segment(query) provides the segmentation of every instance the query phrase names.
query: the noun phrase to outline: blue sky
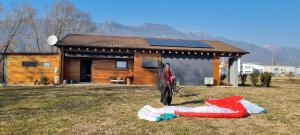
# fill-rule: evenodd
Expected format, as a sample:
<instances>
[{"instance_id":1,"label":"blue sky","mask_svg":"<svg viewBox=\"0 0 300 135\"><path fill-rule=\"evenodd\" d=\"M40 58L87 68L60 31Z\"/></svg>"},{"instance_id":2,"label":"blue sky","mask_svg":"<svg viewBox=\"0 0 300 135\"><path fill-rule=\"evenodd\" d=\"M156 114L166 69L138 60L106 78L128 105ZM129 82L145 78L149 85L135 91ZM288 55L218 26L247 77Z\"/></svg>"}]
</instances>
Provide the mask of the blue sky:
<instances>
[{"instance_id":1,"label":"blue sky","mask_svg":"<svg viewBox=\"0 0 300 135\"><path fill-rule=\"evenodd\" d=\"M214 36L221 36L230 39L244 41L257 44L258 45L266 45L289 46L289 47L300 46L300 0L72 0L76 7L91 14L92 18L95 22L114 21L127 25L137 25L146 22L165 24L175 27L177 29L184 31L193 31L206 32ZM26 0L30 3L38 10L41 11L51 6L52 0ZM22 3L22 0L0 0L1 3L7 8L9 8L16 4Z\"/></svg>"}]
</instances>

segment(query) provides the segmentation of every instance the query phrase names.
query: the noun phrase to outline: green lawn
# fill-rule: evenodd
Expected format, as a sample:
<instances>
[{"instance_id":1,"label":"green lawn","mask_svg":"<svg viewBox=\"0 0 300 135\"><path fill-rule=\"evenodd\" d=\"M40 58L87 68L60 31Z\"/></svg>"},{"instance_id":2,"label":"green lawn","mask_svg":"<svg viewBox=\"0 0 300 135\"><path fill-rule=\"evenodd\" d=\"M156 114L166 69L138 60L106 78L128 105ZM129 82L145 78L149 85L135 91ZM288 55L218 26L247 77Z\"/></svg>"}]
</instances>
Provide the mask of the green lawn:
<instances>
[{"instance_id":1,"label":"green lawn","mask_svg":"<svg viewBox=\"0 0 300 135\"><path fill-rule=\"evenodd\" d=\"M110 87L106 86L66 87L12 87L0 88L0 134L94 134L186 134L271 134L295 134L300 133L300 80L293 81L290 85L286 79L275 79L271 88L253 87L226 88L216 87L211 88L199 87L185 87L185 92L183 97L174 97L173 103L185 106L197 106L202 105L203 98L219 98L231 95L242 95L246 99L258 104L268 110L268 113L249 116L245 118L235 119L190 118L182 117L176 118L168 121L156 122L151 122L138 119L137 112L141 107L147 104L157 107L162 107L159 101L159 93L154 87Z\"/></svg>"}]
</instances>

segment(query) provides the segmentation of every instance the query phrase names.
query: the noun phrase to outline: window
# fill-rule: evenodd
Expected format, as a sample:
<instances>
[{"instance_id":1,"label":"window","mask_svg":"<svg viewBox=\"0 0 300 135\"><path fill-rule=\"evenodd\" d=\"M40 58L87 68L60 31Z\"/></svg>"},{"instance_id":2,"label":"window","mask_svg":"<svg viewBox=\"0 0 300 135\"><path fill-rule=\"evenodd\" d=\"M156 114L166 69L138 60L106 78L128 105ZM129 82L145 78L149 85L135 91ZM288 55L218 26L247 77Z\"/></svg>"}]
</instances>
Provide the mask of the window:
<instances>
[{"instance_id":1,"label":"window","mask_svg":"<svg viewBox=\"0 0 300 135\"><path fill-rule=\"evenodd\" d=\"M251 69L251 66L245 66L245 69Z\"/></svg>"},{"instance_id":2,"label":"window","mask_svg":"<svg viewBox=\"0 0 300 135\"><path fill-rule=\"evenodd\" d=\"M50 68L51 67L51 63L47 62L43 62L45 63L42 63L42 66L45 68Z\"/></svg>"},{"instance_id":3,"label":"window","mask_svg":"<svg viewBox=\"0 0 300 135\"><path fill-rule=\"evenodd\" d=\"M117 69L126 69L127 67L127 61L117 61L116 65Z\"/></svg>"},{"instance_id":4,"label":"window","mask_svg":"<svg viewBox=\"0 0 300 135\"><path fill-rule=\"evenodd\" d=\"M39 64L37 62L31 61L22 61L22 67L35 67Z\"/></svg>"},{"instance_id":5,"label":"window","mask_svg":"<svg viewBox=\"0 0 300 135\"><path fill-rule=\"evenodd\" d=\"M145 68L154 68L158 67L158 60L157 60L153 58L142 58L142 67Z\"/></svg>"}]
</instances>

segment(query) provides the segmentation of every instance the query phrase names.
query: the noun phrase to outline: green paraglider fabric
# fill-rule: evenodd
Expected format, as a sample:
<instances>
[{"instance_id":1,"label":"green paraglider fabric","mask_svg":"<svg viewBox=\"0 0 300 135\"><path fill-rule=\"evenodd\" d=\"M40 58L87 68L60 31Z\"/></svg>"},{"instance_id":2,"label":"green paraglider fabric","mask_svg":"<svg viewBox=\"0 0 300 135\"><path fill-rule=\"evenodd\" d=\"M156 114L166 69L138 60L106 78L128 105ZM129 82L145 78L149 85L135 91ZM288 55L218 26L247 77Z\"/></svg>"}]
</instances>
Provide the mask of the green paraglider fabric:
<instances>
[{"instance_id":1,"label":"green paraglider fabric","mask_svg":"<svg viewBox=\"0 0 300 135\"><path fill-rule=\"evenodd\" d=\"M176 117L178 117L174 114L170 113L166 113L156 118L156 121L159 122L159 121L172 119Z\"/></svg>"}]
</instances>

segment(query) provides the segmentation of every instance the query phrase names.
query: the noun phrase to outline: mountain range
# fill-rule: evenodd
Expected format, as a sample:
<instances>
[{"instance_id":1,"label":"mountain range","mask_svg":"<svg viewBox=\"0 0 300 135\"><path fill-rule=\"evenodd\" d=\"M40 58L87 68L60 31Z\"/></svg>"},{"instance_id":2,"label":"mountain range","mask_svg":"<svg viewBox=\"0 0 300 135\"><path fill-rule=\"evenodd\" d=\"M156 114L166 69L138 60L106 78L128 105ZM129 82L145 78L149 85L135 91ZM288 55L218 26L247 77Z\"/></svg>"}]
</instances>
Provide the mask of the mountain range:
<instances>
[{"instance_id":1,"label":"mountain range","mask_svg":"<svg viewBox=\"0 0 300 135\"><path fill-rule=\"evenodd\" d=\"M300 65L300 48L294 47L281 47L269 45L261 46L246 42L227 39L223 37L216 37L204 32L190 32L180 31L168 25L162 24L149 23L145 23L140 25L132 26L125 25L115 22L109 21L111 22L97 23L97 29L94 34L108 35L131 36L149 37L172 38L188 39L203 40L215 40L224 42L240 48L250 52L251 53L246 55L241 59L243 63L248 62L260 64L272 64L272 56L273 58L273 64L278 65Z\"/></svg>"},{"instance_id":2,"label":"mountain range","mask_svg":"<svg viewBox=\"0 0 300 135\"><path fill-rule=\"evenodd\" d=\"M300 66L300 48L294 47L280 47L276 46L268 45L261 46L246 42L229 39L223 37L219 37L213 36L208 33L204 32L197 32L181 31L168 25L164 24L149 23L145 23L138 25L133 26L125 25L116 22L110 21L109 22L97 23L95 24L96 29L92 32L85 34L109 35L128 36L151 37L158 38L156 37L165 38L178 38L182 39L205 40L215 40L224 42L245 50L251 53L242 57L241 61L244 63L248 62L260 64L272 64L272 56L273 58L273 63L276 65L289 65ZM36 50L33 38L29 36L23 36L27 34L23 34L16 37L15 44L11 50L16 51ZM49 47L46 42L47 36L41 34L40 37L43 51L49 51Z\"/></svg>"}]
</instances>

